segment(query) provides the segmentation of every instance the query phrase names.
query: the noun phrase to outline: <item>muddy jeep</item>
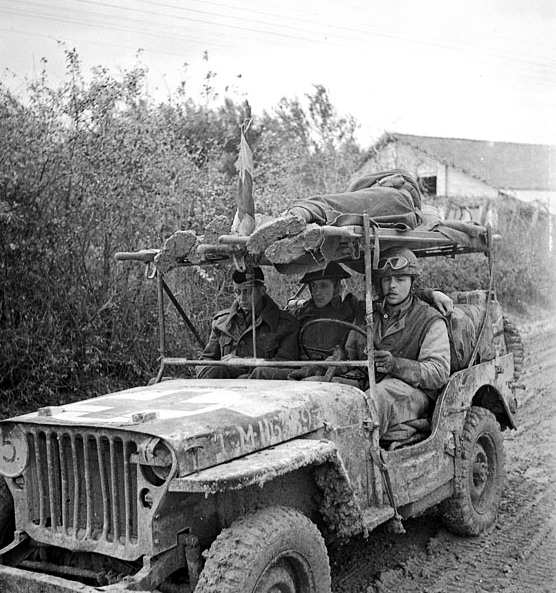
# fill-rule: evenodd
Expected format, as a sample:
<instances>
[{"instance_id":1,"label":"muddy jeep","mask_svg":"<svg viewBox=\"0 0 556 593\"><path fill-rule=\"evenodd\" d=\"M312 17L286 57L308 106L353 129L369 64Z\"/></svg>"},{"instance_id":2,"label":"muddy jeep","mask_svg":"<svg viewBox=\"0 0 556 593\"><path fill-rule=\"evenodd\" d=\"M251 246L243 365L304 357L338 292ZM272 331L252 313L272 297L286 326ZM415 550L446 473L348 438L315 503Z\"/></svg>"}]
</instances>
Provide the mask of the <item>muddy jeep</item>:
<instances>
[{"instance_id":1,"label":"muddy jeep","mask_svg":"<svg viewBox=\"0 0 556 593\"><path fill-rule=\"evenodd\" d=\"M332 259L363 271L366 285L368 359L349 363L369 373L369 391L343 383L207 379L163 379L168 366L195 366L199 361L165 357L163 339L159 374L152 384L9 419L0 423L0 471L5 479L0 484L0 590L4 592L143 591L214 593L327 593L331 589L327 547L358 533L366 534L387 521L395 526L437 504L447 526L460 535L476 535L495 522L504 482L503 430L514 428L514 360L504 341L504 321L491 284L486 290L453 295L455 302L476 305L482 312L469 358L462 369L453 373L438 399L428 425L406 442L379 443L373 395L374 381L371 290L372 258L375 251L399 244L410 248L420 257L451 257L480 251L491 258L493 241L490 232L405 231L371 228L366 218L363 227L325 228L321 247L280 270L299 272ZM240 237L222 236L211 245L197 245L194 256L176 257L176 266L233 261L241 267L247 257ZM165 298L175 301L163 279L167 269L156 273L161 314ZM160 253L149 250L117 256L150 264ZM242 366L276 366L276 361L243 359ZM293 368L323 362L285 361L280 365ZM481 355L486 340L491 348L491 358ZM329 368L345 365L345 361L330 361Z\"/></svg>"}]
</instances>

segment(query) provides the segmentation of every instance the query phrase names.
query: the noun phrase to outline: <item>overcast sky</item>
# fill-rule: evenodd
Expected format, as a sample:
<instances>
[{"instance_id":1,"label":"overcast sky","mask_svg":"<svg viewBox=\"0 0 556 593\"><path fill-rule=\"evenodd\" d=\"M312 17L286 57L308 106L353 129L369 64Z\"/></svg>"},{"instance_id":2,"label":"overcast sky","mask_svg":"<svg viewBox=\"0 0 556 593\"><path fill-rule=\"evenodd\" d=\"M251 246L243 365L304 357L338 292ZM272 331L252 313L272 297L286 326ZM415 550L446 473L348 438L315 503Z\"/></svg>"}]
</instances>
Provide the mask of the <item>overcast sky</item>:
<instances>
[{"instance_id":1,"label":"overcast sky","mask_svg":"<svg viewBox=\"0 0 556 593\"><path fill-rule=\"evenodd\" d=\"M313 90L312 84L324 84L340 114L352 114L361 125L359 140L367 147L385 130L424 135L536 143L556 144L556 0L99 0L0 0L0 33L1 81L19 94L25 87L25 81L41 71L41 58L46 58L53 85L64 77L64 55L58 41L78 50L86 73L96 64L115 70L133 68L142 49L140 60L149 70L149 91L161 101L184 79L192 95L200 100L201 83L208 69L217 74L214 84L237 100L248 99L255 114L276 104L281 97L302 97ZM208 51L208 63L201 58Z\"/></svg>"}]
</instances>

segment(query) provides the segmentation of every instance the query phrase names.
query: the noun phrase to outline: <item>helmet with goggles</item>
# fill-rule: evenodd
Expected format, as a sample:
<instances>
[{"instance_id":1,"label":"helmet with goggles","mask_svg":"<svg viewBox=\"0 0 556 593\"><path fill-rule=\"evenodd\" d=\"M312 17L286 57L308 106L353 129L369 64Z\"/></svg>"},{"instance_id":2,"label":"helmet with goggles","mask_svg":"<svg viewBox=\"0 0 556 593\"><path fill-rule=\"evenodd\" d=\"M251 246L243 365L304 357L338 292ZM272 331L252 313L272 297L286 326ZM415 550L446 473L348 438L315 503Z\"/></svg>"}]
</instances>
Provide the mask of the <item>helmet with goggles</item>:
<instances>
[{"instance_id":1,"label":"helmet with goggles","mask_svg":"<svg viewBox=\"0 0 556 593\"><path fill-rule=\"evenodd\" d=\"M406 276L418 277L420 273L415 254L409 249L401 247L394 247L381 252L379 261L376 267L373 271L376 278L383 278L389 276Z\"/></svg>"}]
</instances>

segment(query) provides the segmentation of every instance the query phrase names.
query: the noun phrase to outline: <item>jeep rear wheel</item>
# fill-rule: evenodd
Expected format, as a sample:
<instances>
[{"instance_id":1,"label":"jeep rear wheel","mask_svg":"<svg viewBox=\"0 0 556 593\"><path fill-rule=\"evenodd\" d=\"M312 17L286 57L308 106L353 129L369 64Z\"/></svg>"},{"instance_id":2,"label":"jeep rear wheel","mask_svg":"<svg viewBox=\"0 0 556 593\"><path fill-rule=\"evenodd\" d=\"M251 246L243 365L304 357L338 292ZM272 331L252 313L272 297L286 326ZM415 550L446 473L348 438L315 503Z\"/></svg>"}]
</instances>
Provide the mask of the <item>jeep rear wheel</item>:
<instances>
[{"instance_id":1,"label":"jeep rear wheel","mask_svg":"<svg viewBox=\"0 0 556 593\"><path fill-rule=\"evenodd\" d=\"M327 553L322 536L314 524L301 513L294 509L283 507L272 507L242 518L223 531L212 544L195 593L294 593L330 593L330 572Z\"/></svg>"},{"instance_id":2,"label":"jeep rear wheel","mask_svg":"<svg viewBox=\"0 0 556 593\"><path fill-rule=\"evenodd\" d=\"M452 497L442 503L441 510L444 523L450 530L461 535L476 535L494 523L496 519L504 485L504 447L500 427L493 414L484 408L472 407L467 414L463 431L460 459L456 461L456 471L454 491Z\"/></svg>"},{"instance_id":3,"label":"jeep rear wheel","mask_svg":"<svg viewBox=\"0 0 556 593\"><path fill-rule=\"evenodd\" d=\"M490 411L479 407L471 407L467 415L463 431L460 459L456 461L456 471L454 491L452 497L442 503L441 508L444 523L451 531L463 535L477 535L495 522L498 513L504 482L504 458L503 441L498 422Z\"/></svg>"}]
</instances>

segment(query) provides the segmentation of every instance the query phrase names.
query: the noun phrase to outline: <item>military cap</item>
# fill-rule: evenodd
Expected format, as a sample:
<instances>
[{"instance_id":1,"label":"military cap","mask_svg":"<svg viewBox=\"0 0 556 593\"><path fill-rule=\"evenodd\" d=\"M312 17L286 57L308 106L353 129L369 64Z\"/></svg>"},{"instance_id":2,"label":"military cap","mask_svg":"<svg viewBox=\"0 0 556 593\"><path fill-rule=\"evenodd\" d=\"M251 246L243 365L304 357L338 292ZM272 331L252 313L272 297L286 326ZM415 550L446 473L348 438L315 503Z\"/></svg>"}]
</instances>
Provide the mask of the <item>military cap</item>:
<instances>
[{"instance_id":1,"label":"military cap","mask_svg":"<svg viewBox=\"0 0 556 593\"><path fill-rule=\"evenodd\" d=\"M234 284L240 285L251 281L260 283L264 283L264 273L260 267L255 267L253 268L248 268L244 271L234 270L232 276L232 280Z\"/></svg>"},{"instance_id":2,"label":"military cap","mask_svg":"<svg viewBox=\"0 0 556 593\"><path fill-rule=\"evenodd\" d=\"M329 262L326 267L320 270L306 273L299 282L303 284L324 279L346 279L352 276L340 265L336 262Z\"/></svg>"}]
</instances>

